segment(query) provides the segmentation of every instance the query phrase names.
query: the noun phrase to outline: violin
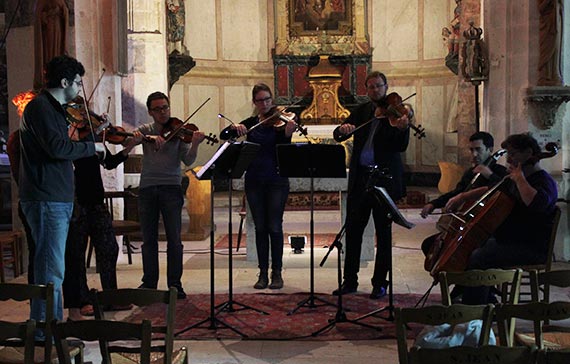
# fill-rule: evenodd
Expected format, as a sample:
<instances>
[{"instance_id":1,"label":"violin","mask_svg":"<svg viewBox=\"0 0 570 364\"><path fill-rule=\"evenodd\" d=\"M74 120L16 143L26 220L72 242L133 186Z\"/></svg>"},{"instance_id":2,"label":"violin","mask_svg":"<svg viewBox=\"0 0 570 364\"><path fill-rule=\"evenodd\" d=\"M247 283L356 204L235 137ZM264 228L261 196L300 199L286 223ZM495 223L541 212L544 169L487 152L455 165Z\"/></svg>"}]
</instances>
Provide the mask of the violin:
<instances>
[{"instance_id":1,"label":"violin","mask_svg":"<svg viewBox=\"0 0 570 364\"><path fill-rule=\"evenodd\" d=\"M169 140L175 137L186 143L191 143L193 135L195 131L199 131L198 127L192 123L186 123L181 120L177 118L170 118L168 122L164 126L161 135L165 140ZM217 137L211 133L209 135L205 136L206 144L215 144L220 142Z\"/></svg>"},{"instance_id":2,"label":"violin","mask_svg":"<svg viewBox=\"0 0 570 364\"><path fill-rule=\"evenodd\" d=\"M106 141L112 144L118 145L123 144L126 138L135 136L121 127L112 125L111 122L99 115L89 110L89 119L81 96L79 96L73 101L65 106L67 120L70 124L70 136L73 139L82 140L88 137L92 133L91 126L92 124L94 141L97 142ZM145 136L142 141L153 142L152 138Z\"/></svg>"},{"instance_id":3,"label":"violin","mask_svg":"<svg viewBox=\"0 0 570 364\"><path fill-rule=\"evenodd\" d=\"M413 94L404 99L397 93L393 92L386 96L384 104L377 106L374 112L374 117L360 125L349 133L342 135L337 139L341 142L347 140L358 130L369 124L373 121L384 117L388 119L391 126L396 127L400 126L399 119L405 116L408 116L408 125L414 132L414 136L421 140L424 137L426 137L425 128L422 128L421 125L416 126L411 121L414 116L413 110L409 104L405 104L404 101L416 95L416 93Z\"/></svg>"},{"instance_id":4,"label":"violin","mask_svg":"<svg viewBox=\"0 0 570 364\"><path fill-rule=\"evenodd\" d=\"M307 128L302 125L295 120L296 115L292 112L286 112L286 107L282 106L273 106L263 119L262 119L256 124L249 128L247 132L248 133L254 129L261 125L266 126L271 126L277 130L280 131L284 130L287 123L291 121L295 123L296 127L295 131L299 131L300 135L307 137L308 135Z\"/></svg>"}]
</instances>

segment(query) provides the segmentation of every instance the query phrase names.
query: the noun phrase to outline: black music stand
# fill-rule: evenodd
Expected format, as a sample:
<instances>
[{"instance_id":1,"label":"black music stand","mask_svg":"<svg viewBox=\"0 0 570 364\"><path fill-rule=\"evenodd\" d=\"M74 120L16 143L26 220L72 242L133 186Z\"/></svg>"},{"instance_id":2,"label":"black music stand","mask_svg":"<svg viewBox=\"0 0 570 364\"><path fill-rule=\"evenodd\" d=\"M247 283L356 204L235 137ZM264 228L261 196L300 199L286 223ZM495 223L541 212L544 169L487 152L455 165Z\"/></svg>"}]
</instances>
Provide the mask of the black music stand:
<instances>
[{"instance_id":1,"label":"black music stand","mask_svg":"<svg viewBox=\"0 0 570 364\"><path fill-rule=\"evenodd\" d=\"M260 149L260 144L243 141L241 142L235 142L229 146L227 151L224 152L216 164L223 166L216 168L215 174L220 178L228 180L228 275L229 284L228 295L228 300L214 307L218 310L218 314L223 311L230 312L240 311L249 309L269 316L269 313L245 304L233 300L233 238L232 215L232 194L233 188L232 183L233 179L241 178L245 171ZM236 309L234 305L241 307Z\"/></svg>"},{"instance_id":2,"label":"black music stand","mask_svg":"<svg viewBox=\"0 0 570 364\"><path fill-rule=\"evenodd\" d=\"M175 337L194 328L198 328L207 323L209 324L208 329L215 330L219 328L226 328L231 330L243 337L248 337L246 335L235 328L220 320L216 317L215 308L215 296L214 298L215 286L214 251L214 232L215 228L214 221L214 182L215 178L227 178L231 175L237 174L242 175L251 160L250 153L243 153L244 157L240 158L242 149L255 149L255 154L259 148L259 144L248 143L244 143L247 147L228 141L223 144L206 164L196 173L196 177L200 180L210 179L211 183L210 200L211 205L210 254L210 313L207 318L176 332ZM229 239L230 262L231 262L232 240L232 233L230 230ZM232 283L230 277L230 288Z\"/></svg>"},{"instance_id":3,"label":"black music stand","mask_svg":"<svg viewBox=\"0 0 570 364\"><path fill-rule=\"evenodd\" d=\"M342 244L341 240L345 232L346 222L345 222L329 248L329 249L319 265L321 267L323 266L332 250L336 247L337 249L337 282L339 294L337 296L337 311L333 319L329 319L329 323L311 334L312 336L316 336L321 333L339 323L344 323L346 322L381 331L381 328L363 323L347 318L346 313L343 307L343 295L341 291L342 281L341 254L342 248Z\"/></svg>"},{"instance_id":4,"label":"black music stand","mask_svg":"<svg viewBox=\"0 0 570 364\"><path fill-rule=\"evenodd\" d=\"M415 225L407 220L401 213L394 202L389 195L386 189L382 187L374 186L372 190L374 198L376 199L378 203L386 207L390 224L393 222L408 229L412 229ZM393 289L393 273L392 250L392 242L390 237L389 261L388 278L388 306L383 307L354 319L357 322L368 317L373 316L385 311L388 311L388 318L382 318L388 321L394 321Z\"/></svg>"},{"instance_id":5,"label":"black music stand","mask_svg":"<svg viewBox=\"0 0 570 364\"><path fill-rule=\"evenodd\" d=\"M302 143L297 144L289 144L277 145L277 155L280 175L286 177L301 177L310 178L310 290L309 297L299 302L296 307L287 314L290 315L294 313L302 307L316 308L315 300L324 303L318 306L329 305L335 306L334 304L315 296L314 291L314 178L346 178L345 155L345 151L342 145L333 145Z\"/></svg>"}]
</instances>

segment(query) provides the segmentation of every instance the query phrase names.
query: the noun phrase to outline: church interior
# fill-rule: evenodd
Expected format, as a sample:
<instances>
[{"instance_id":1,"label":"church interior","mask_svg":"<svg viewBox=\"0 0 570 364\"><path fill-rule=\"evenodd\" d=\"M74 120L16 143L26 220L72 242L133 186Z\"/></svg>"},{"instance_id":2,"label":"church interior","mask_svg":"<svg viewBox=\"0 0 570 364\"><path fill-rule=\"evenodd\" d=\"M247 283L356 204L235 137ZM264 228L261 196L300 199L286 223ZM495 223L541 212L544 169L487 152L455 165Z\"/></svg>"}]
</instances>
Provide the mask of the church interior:
<instances>
[{"instance_id":1,"label":"church interior","mask_svg":"<svg viewBox=\"0 0 570 364\"><path fill-rule=\"evenodd\" d=\"M0 6L0 77L0 188L0 230L10 232L23 230L18 213L18 188L11 176L5 144L9 134L21 126L20 102L42 86L42 69L49 58L66 53L85 65L84 93L94 114L108 114L112 124L130 131L151 120L145 99L155 90L169 95L171 115L189 122L216 141L223 129L253 115L251 88L262 81L273 89L273 102L295 113L305 133L294 133L292 143L337 145L332 133L367 97L366 75L373 70L386 74L389 88L414 109L408 147L401 154L407 195L396 203L403 218L415 226L409 229L395 224L392 233L392 293L409 296L407 307L413 307L425 292L432 303L440 300L439 286L427 291L436 281L423 267L422 240L436 232L437 215L421 218L422 207L441 194L452 190L470 164L469 137L480 130L493 134L496 150L510 134L531 133L542 149L554 142L558 153L540 163L557 183L560 218L552 245L552 270L570 270L570 149L570 84L570 55L569 0L167 0L38 0L34 1L6 0ZM311 293L329 295L337 288L337 257L332 245L347 216L347 178L291 177L290 196L282 224L287 241L283 259L283 290L253 290L257 273L254 222L245 198L243 175L233 180L198 180L195 173L213 157L221 143L200 143L196 161L182 174L185 198L182 214L182 240L184 244L184 288L189 295L226 295L229 289L239 295ZM187 347L189 363L347 363L356 360L380 360L385 363L403 362L392 317L394 307L386 296L374 303L376 308L388 307L389 319L381 325L386 334L326 338L331 332L344 330L353 323L337 322L317 339L249 338L226 329L203 329L204 337L176 338L174 348ZM124 165L112 170L101 169L105 191L132 191L131 197L110 202L116 217L137 220L137 196L143 155L141 146L134 148ZM117 270L119 288L137 288L142 274L141 236L134 232L118 255ZM358 295L366 298L373 288L370 279L374 271L374 227L371 220L364 232ZM18 239L20 257L1 267L3 282L26 283L26 239ZM0 301L0 320L26 321L29 306ZM87 271L89 288L101 288L94 258ZM551 301L570 301L568 288L551 287ZM161 277L166 277L166 246L162 229L160 236ZM96 343L86 344L85 362L100 361ZM342 143L347 169L352 150L352 138ZM323 307L302 307L294 315L309 316ZM235 245L238 239L245 248L228 255L227 241ZM288 245L298 236L305 245L299 249ZM10 248L2 242L2 262ZM227 312L215 317L238 316L241 312ZM330 258L323 267L316 266L328 253ZM113 153L122 150L120 145L107 145ZM125 318L130 312L116 312L114 318ZM335 319L335 309L327 308L328 318ZM532 323L516 323L532 332ZM313 193L322 205L311 203ZM168 289L163 279L158 289ZM315 327L328 324L326 318ZM506 157L496 163L506 164Z\"/></svg>"}]
</instances>

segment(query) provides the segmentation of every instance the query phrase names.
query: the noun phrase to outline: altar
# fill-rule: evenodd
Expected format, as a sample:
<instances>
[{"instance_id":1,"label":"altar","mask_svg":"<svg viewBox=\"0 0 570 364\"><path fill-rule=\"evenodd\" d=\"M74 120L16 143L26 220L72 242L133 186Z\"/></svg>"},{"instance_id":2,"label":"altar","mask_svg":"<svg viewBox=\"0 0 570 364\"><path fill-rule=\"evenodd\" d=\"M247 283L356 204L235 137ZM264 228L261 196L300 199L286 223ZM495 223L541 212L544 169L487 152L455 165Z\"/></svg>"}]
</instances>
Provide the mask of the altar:
<instances>
[{"instance_id":1,"label":"altar","mask_svg":"<svg viewBox=\"0 0 570 364\"><path fill-rule=\"evenodd\" d=\"M346 206L348 178L314 178L314 192L338 192L340 195L340 200L341 218L338 222L338 232L341 228L346 218ZM247 261L257 261L257 254L254 234L255 228L249 207L246 200L246 210L245 227L247 247ZM375 253L375 241L374 226L371 217L363 235L363 241L361 257L361 261L369 261L374 259ZM289 178L290 184L290 194L301 192L310 192L310 178ZM234 190L242 191L244 188L244 178L234 180L232 185ZM310 221L307 219L307 225L304 232L307 236L307 244L304 249L309 250L310 238L309 234L310 230ZM284 215L284 226L287 220L287 210ZM320 213L317 209L314 213L316 215ZM315 234L320 233L319 231L315 230ZM343 236L343 245L345 244L345 240ZM288 234L288 231L283 232Z\"/></svg>"}]
</instances>

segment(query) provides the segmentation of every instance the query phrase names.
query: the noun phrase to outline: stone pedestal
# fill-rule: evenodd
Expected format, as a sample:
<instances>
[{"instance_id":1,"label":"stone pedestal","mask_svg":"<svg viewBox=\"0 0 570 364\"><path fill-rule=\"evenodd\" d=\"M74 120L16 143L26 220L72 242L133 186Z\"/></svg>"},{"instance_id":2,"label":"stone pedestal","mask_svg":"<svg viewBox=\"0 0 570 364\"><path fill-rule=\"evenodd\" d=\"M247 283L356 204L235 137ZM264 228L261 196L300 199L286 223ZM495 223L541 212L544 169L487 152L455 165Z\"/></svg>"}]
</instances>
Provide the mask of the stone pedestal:
<instances>
[{"instance_id":1,"label":"stone pedestal","mask_svg":"<svg viewBox=\"0 0 570 364\"><path fill-rule=\"evenodd\" d=\"M314 192L333 192L338 191L341 195L341 200L340 204L341 210L341 219L338 223L338 230L340 230L346 217L347 178L314 178ZM375 232L372 219L371 217L363 235L363 242L361 256L361 261L370 261L374 259L375 253ZM246 213L245 228L247 239L247 261L257 261L257 256L254 233L255 229L250 209L246 202ZM306 178L290 178L290 193L301 192L310 192L310 179ZM244 190L243 179L233 181L233 188L236 190ZM310 231L310 221L307 221L306 231L308 235ZM311 241L307 235L307 244ZM343 244L347 243L343 237ZM305 250L309 249L309 246L305 246ZM315 235L321 232L314 231ZM318 210L313 213L318 215Z\"/></svg>"}]
</instances>

